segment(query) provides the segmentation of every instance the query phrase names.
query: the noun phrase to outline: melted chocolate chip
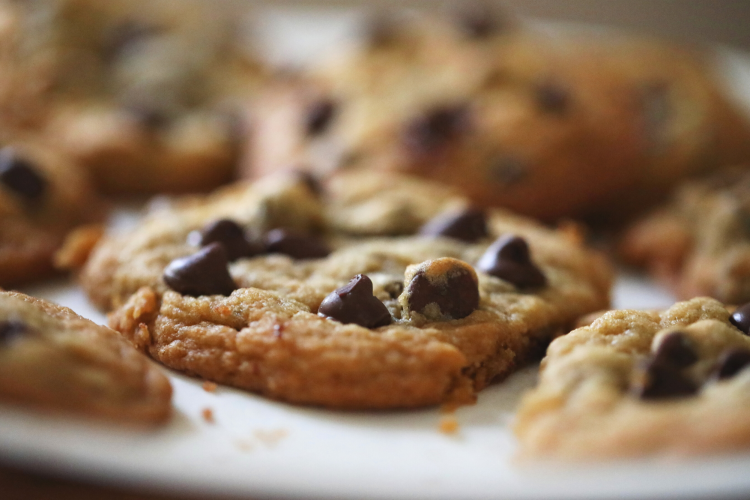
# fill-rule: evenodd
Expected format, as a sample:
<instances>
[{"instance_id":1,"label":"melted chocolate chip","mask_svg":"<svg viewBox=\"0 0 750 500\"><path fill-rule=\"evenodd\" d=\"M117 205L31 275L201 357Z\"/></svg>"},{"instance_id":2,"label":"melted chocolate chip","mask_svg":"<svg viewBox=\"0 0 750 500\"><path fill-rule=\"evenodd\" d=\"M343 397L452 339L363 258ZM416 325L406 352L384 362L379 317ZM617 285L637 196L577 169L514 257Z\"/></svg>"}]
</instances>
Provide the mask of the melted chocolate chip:
<instances>
[{"instance_id":1,"label":"melted chocolate chip","mask_svg":"<svg viewBox=\"0 0 750 500\"><path fill-rule=\"evenodd\" d=\"M47 187L47 181L39 174L38 170L34 164L22 157L20 157L12 147L5 147L0 152L0 183L17 195L29 201L34 201L43 195Z\"/></svg>"},{"instance_id":2,"label":"melted chocolate chip","mask_svg":"<svg viewBox=\"0 0 750 500\"><path fill-rule=\"evenodd\" d=\"M164 282L172 289L184 295L198 296L205 295L230 295L237 287L230 275L228 269L228 260L226 251L223 245L219 243L212 243L194 254L189 256L173 260L166 268L163 275Z\"/></svg>"},{"instance_id":3,"label":"melted chocolate chip","mask_svg":"<svg viewBox=\"0 0 750 500\"><path fill-rule=\"evenodd\" d=\"M243 257L250 257L261 254L264 249L259 243L253 242L248 240L242 227L231 219L220 219L207 225L199 232L194 232L189 235L187 242L203 247L213 243L219 243L223 245L227 253L227 257L229 261L233 261Z\"/></svg>"},{"instance_id":4,"label":"melted chocolate chip","mask_svg":"<svg viewBox=\"0 0 750 500\"><path fill-rule=\"evenodd\" d=\"M685 368L695 363L699 359L688 336L681 332L672 332L663 337L663 338L653 355L654 363L669 364L678 368Z\"/></svg>"},{"instance_id":5,"label":"melted chocolate chip","mask_svg":"<svg viewBox=\"0 0 750 500\"><path fill-rule=\"evenodd\" d=\"M336 105L331 99L322 99L312 104L307 110L304 124L307 135L311 137L317 136L323 134L329 127L336 113Z\"/></svg>"},{"instance_id":6,"label":"melted chocolate chip","mask_svg":"<svg viewBox=\"0 0 750 500\"><path fill-rule=\"evenodd\" d=\"M313 259L326 257L331 251L324 241L314 236L293 232L286 229L275 229L268 232L265 237L265 248L268 253L277 253L287 255L295 259Z\"/></svg>"},{"instance_id":7,"label":"melted chocolate chip","mask_svg":"<svg viewBox=\"0 0 750 500\"><path fill-rule=\"evenodd\" d=\"M509 282L521 289L535 288L545 286L547 282L546 277L531 261L529 247L525 240L515 235L506 235L498 239L491 245L480 259L476 267L481 271Z\"/></svg>"},{"instance_id":8,"label":"melted chocolate chip","mask_svg":"<svg viewBox=\"0 0 750 500\"><path fill-rule=\"evenodd\" d=\"M650 359L641 369L641 379L634 385L633 390L634 394L638 397L645 400L655 400L690 396L696 394L698 390L698 386L691 380L676 366L659 362L654 359Z\"/></svg>"},{"instance_id":9,"label":"melted chocolate chip","mask_svg":"<svg viewBox=\"0 0 750 500\"><path fill-rule=\"evenodd\" d=\"M569 107L570 101L570 97L568 89L560 84L553 81L545 81L535 86L535 94L537 103L542 111L552 114L564 114Z\"/></svg>"},{"instance_id":10,"label":"melted chocolate chip","mask_svg":"<svg viewBox=\"0 0 750 500\"><path fill-rule=\"evenodd\" d=\"M483 39L501 31L503 27L502 20L498 19L496 13L491 9L489 5L481 3L476 4L465 7L456 12L455 16L458 28L468 37L474 39Z\"/></svg>"},{"instance_id":11,"label":"melted chocolate chip","mask_svg":"<svg viewBox=\"0 0 750 500\"><path fill-rule=\"evenodd\" d=\"M466 105L453 105L449 106L438 107L414 119L406 128L404 134L404 141L411 150L417 154L429 154L441 148L454 138L464 133L469 127L469 111Z\"/></svg>"},{"instance_id":12,"label":"melted chocolate chip","mask_svg":"<svg viewBox=\"0 0 750 500\"><path fill-rule=\"evenodd\" d=\"M390 324L392 320L390 313L384 304L373 295L373 285L368 276L359 274L355 276L346 286L337 289L325 298L318 309L318 315L347 324L352 323L368 328L375 328Z\"/></svg>"},{"instance_id":13,"label":"melted chocolate chip","mask_svg":"<svg viewBox=\"0 0 750 500\"><path fill-rule=\"evenodd\" d=\"M28 330L28 326L20 320L6 320L4 321L0 321L0 346L5 346L11 344L16 339L25 334Z\"/></svg>"},{"instance_id":14,"label":"melted chocolate chip","mask_svg":"<svg viewBox=\"0 0 750 500\"><path fill-rule=\"evenodd\" d=\"M733 314L729 318L730 323L736 327L746 335L748 335L750 331L750 302L737 308Z\"/></svg>"},{"instance_id":15,"label":"melted chocolate chip","mask_svg":"<svg viewBox=\"0 0 750 500\"><path fill-rule=\"evenodd\" d=\"M427 236L443 236L469 242L473 242L488 236L487 219L485 212L476 208L469 208L457 213L441 214L427 222L419 231L419 234Z\"/></svg>"},{"instance_id":16,"label":"melted chocolate chip","mask_svg":"<svg viewBox=\"0 0 750 500\"><path fill-rule=\"evenodd\" d=\"M494 159L491 163L488 171L492 179L501 184L510 186L519 183L528 175L529 171L528 164L517 157L504 155Z\"/></svg>"},{"instance_id":17,"label":"melted chocolate chip","mask_svg":"<svg viewBox=\"0 0 750 500\"><path fill-rule=\"evenodd\" d=\"M431 280L423 271L417 272L409 283L406 289L409 310L417 312L433 320L442 320L461 319L471 314L479 305L479 295L478 284L474 275L470 270L463 267L455 266L438 279ZM435 308L439 308L439 312L428 308Z\"/></svg>"},{"instance_id":18,"label":"melted chocolate chip","mask_svg":"<svg viewBox=\"0 0 750 500\"><path fill-rule=\"evenodd\" d=\"M745 349L735 348L726 351L720 356L715 373L715 377L718 379L725 379L733 377L750 364L750 351Z\"/></svg>"}]
</instances>

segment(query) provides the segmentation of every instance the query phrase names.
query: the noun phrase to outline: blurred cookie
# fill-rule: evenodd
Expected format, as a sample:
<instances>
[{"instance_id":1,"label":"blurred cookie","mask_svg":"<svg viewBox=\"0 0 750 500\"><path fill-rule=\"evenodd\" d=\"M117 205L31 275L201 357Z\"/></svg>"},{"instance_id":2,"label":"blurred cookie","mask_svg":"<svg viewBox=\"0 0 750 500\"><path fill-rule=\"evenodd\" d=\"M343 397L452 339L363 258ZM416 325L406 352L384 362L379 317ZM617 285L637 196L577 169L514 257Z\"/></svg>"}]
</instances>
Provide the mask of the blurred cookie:
<instances>
[{"instance_id":1,"label":"blurred cookie","mask_svg":"<svg viewBox=\"0 0 750 500\"><path fill-rule=\"evenodd\" d=\"M9 75L36 88L34 109L41 108L35 127L43 127L48 138L90 169L97 183L109 192L142 192L207 190L229 179L237 159L239 115L233 111L233 100L252 94L263 77L264 69L243 47L238 26L231 23L225 10L205 3L158 1L35 0L27 3L7 2L1 6L14 28L6 30Z\"/></svg>"},{"instance_id":2,"label":"blurred cookie","mask_svg":"<svg viewBox=\"0 0 750 500\"><path fill-rule=\"evenodd\" d=\"M750 172L744 169L730 169L705 179L689 183L679 188L670 202L634 223L623 235L619 246L620 254L627 263L646 268L655 277L671 288L679 297L686 298L702 295L712 296L727 303L738 304L750 300Z\"/></svg>"},{"instance_id":3,"label":"blurred cookie","mask_svg":"<svg viewBox=\"0 0 750 500\"><path fill-rule=\"evenodd\" d=\"M614 311L606 313L589 326L578 329L552 342L543 361L538 386L524 397L516 417L515 429L522 458L593 460L651 455L668 456L700 455L745 450L750 446L750 370L750 343L747 314L743 309L732 314L719 302L705 297L676 304L664 312Z\"/></svg>"},{"instance_id":4,"label":"blurred cookie","mask_svg":"<svg viewBox=\"0 0 750 500\"><path fill-rule=\"evenodd\" d=\"M293 166L325 175L336 170L362 168L403 171L448 183L465 191L475 203L487 206L503 206L525 214L547 219L629 212L660 196L680 179L750 155L748 121L722 92L708 55L654 41L641 41L615 35L594 37L565 32L544 32L507 23L492 24L481 36L468 36L464 22L420 17L407 23L396 22L367 35L361 44L269 91L260 106L242 169L247 177Z\"/></svg>"},{"instance_id":5,"label":"blurred cookie","mask_svg":"<svg viewBox=\"0 0 750 500\"><path fill-rule=\"evenodd\" d=\"M3 141L0 150L0 286L7 287L50 275L53 270L52 259L55 252L62 244L69 231L82 224L103 221L105 214L105 207L93 191L93 187L84 172L58 151L34 142L23 140L19 141Z\"/></svg>"},{"instance_id":6,"label":"blurred cookie","mask_svg":"<svg viewBox=\"0 0 750 500\"><path fill-rule=\"evenodd\" d=\"M171 386L168 380L146 357L139 353L113 331L81 317L69 309L46 301L15 292L0 292L0 401L49 411L70 413L133 424L153 424L166 422L171 413Z\"/></svg>"},{"instance_id":7,"label":"blurred cookie","mask_svg":"<svg viewBox=\"0 0 750 500\"><path fill-rule=\"evenodd\" d=\"M257 184L232 186L209 197L180 201L147 217L134 231L103 239L82 273L82 284L97 305L116 310L110 314L110 325L166 366L286 401L340 408L397 408L472 401L477 391L538 355L547 342L582 315L607 306L612 273L605 261L564 232L547 229L531 221L504 213L475 210L448 188L421 180L373 172L342 174L321 185L302 175L266 179Z\"/></svg>"}]
</instances>

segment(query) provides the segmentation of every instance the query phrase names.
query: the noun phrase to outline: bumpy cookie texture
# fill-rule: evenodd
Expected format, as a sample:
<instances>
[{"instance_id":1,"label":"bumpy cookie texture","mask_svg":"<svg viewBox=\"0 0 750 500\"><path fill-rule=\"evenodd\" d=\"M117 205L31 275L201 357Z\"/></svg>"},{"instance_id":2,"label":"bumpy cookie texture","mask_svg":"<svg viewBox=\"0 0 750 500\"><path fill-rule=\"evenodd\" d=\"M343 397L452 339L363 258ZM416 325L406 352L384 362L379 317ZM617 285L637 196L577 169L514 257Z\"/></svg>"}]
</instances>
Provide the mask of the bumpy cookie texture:
<instances>
[{"instance_id":1,"label":"bumpy cookie texture","mask_svg":"<svg viewBox=\"0 0 750 500\"><path fill-rule=\"evenodd\" d=\"M37 143L24 140L0 140L0 286L8 287L46 276L53 272L53 254L62 244L66 234L76 226L102 219L104 215L104 207L96 195L88 178L80 168L59 152Z\"/></svg>"},{"instance_id":2,"label":"bumpy cookie texture","mask_svg":"<svg viewBox=\"0 0 750 500\"><path fill-rule=\"evenodd\" d=\"M675 291L678 296L685 298L701 295L708 295L727 303L739 304L750 300L750 175L745 169L730 169L711 177L684 185L676 192L671 201L634 224L623 235L619 251L627 262L647 268L650 273Z\"/></svg>"},{"instance_id":3,"label":"bumpy cookie texture","mask_svg":"<svg viewBox=\"0 0 750 500\"><path fill-rule=\"evenodd\" d=\"M156 424L165 422L171 414L171 386L168 380L153 363L131 346L115 332L79 316L69 309L49 302L13 292L0 292L0 402L31 407L49 411L70 413L133 424Z\"/></svg>"},{"instance_id":4,"label":"bumpy cookie texture","mask_svg":"<svg viewBox=\"0 0 750 500\"><path fill-rule=\"evenodd\" d=\"M650 455L681 456L746 450L750 445L750 339L745 324L730 316L730 311L715 299L698 298L676 304L664 312L614 311L606 313L591 324L553 341L543 362L538 386L524 397L516 419L515 429L523 457L583 460Z\"/></svg>"},{"instance_id":5,"label":"bumpy cookie texture","mask_svg":"<svg viewBox=\"0 0 750 500\"><path fill-rule=\"evenodd\" d=\"M134 232L107 237L94 253L82 276L84 286L98 305L116 309L110 316L111 326L165 365L218 382L233 385L286 401L342 408L397 408L472 401L477 391L536 356L547 342L582 314L607 306L611 275L607 262L564 234L501 212L487 213L487 235L472 243L444 236L416 234L430 219L469 205L442 185L390 175L345 173L314 190L303 176L268 179L254 185L236 185L207 198L174 202L173 207L149 215ZM291 229L325 241L331 253L313 258L296 258L288 253L261 253L224 264L237 289L196 296L174 290L162 277L173 262L206 250L189 244L189 233L212 227L217 219L231 219L241 226L246 238L258 238L278 228ZM547 285L534 291L520 290L510 282L475 271L472 265L499 234L515 233L527 241L534 260L548 279Z\"/></svg>"},{"instance_id":6,"label":"bumpy cookie texture","mask_svg":"<svg viewBox=\"0 0 750 500\"><path fill-rule=\"evenodd\" d=\"M263 78L264 68L250 55L244 52L237 28L220 8L191 0L186 2L159 1L36 0L32 2L0 2L0 19L9 19L5 30L0 30L0 38L7 50L6 72L20 85L30 85L36 92L28 104L12 102L13 115L23 115L25 105L33 126L44 128L46 136L88 167L99 185L110 192L207 190L229 179L237 157L238 114L233 111L237 96L250 96Z\"/></svg>"},{"instance_id":7,"label":"bumpy cookie texture","mask_svg":"<svg viewBox=\"0 0 750 500\"><path fill-rule=\"evenodd\" d=\"M629 212L660 196L682 178L750 157L750 128L746 118L722 92L710 55L655 42L612 36L593 37L564 32L544 33L499 22L493 25L491 13L484 15L489 24L470 37L466 17L396 20L365 36L365 40L336 57L270 90L260 107L243 168L249 178L296 165L321 174L352 168L397 170L444 182L463 189L477 205L503 206L522 213L548 219Z\"/></svg>"}]
</instances>

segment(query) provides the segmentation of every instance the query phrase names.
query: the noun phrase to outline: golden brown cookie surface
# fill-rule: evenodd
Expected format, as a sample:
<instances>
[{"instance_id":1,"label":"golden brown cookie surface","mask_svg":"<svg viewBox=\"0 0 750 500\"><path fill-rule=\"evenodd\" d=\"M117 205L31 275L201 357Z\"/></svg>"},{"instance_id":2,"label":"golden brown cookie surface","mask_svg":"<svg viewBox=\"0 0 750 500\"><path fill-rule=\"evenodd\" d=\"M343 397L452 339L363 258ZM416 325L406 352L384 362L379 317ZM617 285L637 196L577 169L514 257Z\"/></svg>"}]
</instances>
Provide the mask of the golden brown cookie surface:
<instances>
[{"instance_id":1,"label":"golden brown cookie surface","mask_svg":"<svg viewBox=\"0 0 750 500\"><path fill-rule=\"evenodd\" d=\"M171 415L171 385L165 376L147 359L111 330L80 317L69 309L49 302L13 292L0 292L0 400L7 403L33 407L49 411L71 413L134 424L154 424L163 422Z\"/></svg>"},{"instance_id":2,"label":"golden brown cookie surface","mask_svg":"<svg viewBox=\"0 0 750 500\"><path fill-rule=\"evenodd\" d=\"M598 318L589 326L578 329L552 342L543 361L539 385L524 397L516 418L515 431L520 442L520 454L526 458L547 458L577 460L655 455L669 456L695 455L743 450L750 446L750 401L747 390L750 383L750 343L747 320L730 312L715 299L697 298L676 304L664 312L611 311Z\"/></svg>"},{"instance_id":3,"label":"golden brown cookie surface","mask_svg":"<svg viewBox=\"0 0 750 500\"><path fill-rule=\"evenodd\" d=\"M446 218L477 220L464 200L442 186L392 175L352 173L334 179L318 191L302 178L268 179L255 185L238 185L204 199L187 200L150 215L135 231L104 240L83 272L83 285L98 305L115 308L110 324L143 350L169 366L215 381L255 391L276 399L341 408L396 408L472 400L476 391L534 357L540 348L579 316L607 305L612 272L602 258L562 233L502 212L487 212L484 226L458 234ZM491 245L499 236L510 234L528 243ZM444 220L415 235L437 215ZM544 281L536 280L534 271L543 273Z\"/></svg>"}]
</instances>

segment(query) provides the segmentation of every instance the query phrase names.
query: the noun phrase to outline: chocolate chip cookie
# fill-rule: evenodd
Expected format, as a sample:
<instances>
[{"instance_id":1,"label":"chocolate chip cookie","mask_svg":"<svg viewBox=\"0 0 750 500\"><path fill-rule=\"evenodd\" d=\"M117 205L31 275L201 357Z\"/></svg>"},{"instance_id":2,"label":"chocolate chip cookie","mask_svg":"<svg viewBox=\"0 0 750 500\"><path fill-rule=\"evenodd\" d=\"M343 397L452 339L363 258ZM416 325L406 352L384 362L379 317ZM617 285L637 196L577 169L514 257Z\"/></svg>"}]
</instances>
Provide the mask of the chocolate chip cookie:
<instances>
[{"instance_id":1,"label":"chocolate chip cookie","mask_svg":"<svg viewBox=\"0 0 750 500\"><path fill-rule=\"evenodd\" d=\"M676 304L666 311L652 312L625 310L608 312L586 327L580 328L552 342L543 361L538 386L524 397L516 418L515 428L523 457L584 460L651 455L680 456L747 450L750 446L750 369L749 307L745 306L733 312L715 299L698 298Z\"/></svg>"},{"instance_id":2,"label":"chocolate chip cookie","mask_svg":"<svg viewBox=\"0 0 750 500\"><path fill-rule=\"evenodd\" d=\"M359 44L273 89L261 104L243 168L249 178L292 166L322 174L350 168L397 170L460 186L478 205L507 207L521 213L547 219L629 212L670 189L678 180L750 156L750 129L746 118L721 91L709 55L656 42L613 36L586 36L565 31L543 32L493 20L486 14L487 25L472 35L465 20L421 17L368 28Z\"/></svg>"},{"instance_id":3,"label":"chocolate chip cookie","mask_svg":"<svg viewBox=\"0 0 750 500\"><path fill-rule=\"evenodd\" d=\"M623 234L619 252L627 262L645 268L656 278L672 289L679 297L686 298L705 294L734 305L750 300L750 174L744 168L730 169L705 179L689 183L681 187L669 202L636 222Z\"/></svg>"},{"instance_id":4,"label":"chocolate chip cookie","mask_svg":"<svg viewBox=\"0 0 750 500\"><path fill-rule=\"evenodd\" d=\"M146 357L139 353L115 332L81 317L69 309L46 301L15 292L0 292L0 402L31 407L49 411L70 413L133 424L158 424L167 420L171 412L171 386L167 378Z\"/></svg>"},{"instance_id":5,"label":"chocolate chip cookie","mask_svg":"<svg viewBox=\"0 0 750 500\"><path fill-rule=\"evenodd\" d=\"M136 230L104 239L82 273L82 284L97 305L113 309L109 324L142 350L172 368L290 402L340 408L399 408L472 401L477 391L537 356L546 343L582 315L607 305L612 273L607 263L570 232L550 230L532 221L498 211L479 211L447 187L426 181L375 172L365 173L342 173L322 184L299 174L230 187L207 198L184 199L147 216Z\"/></svg>"},{"instance_id":6,"label":"chocolate chip cookie","mask_svg":"<svg viewBox=\"0 0 750 500\"><path fill-rule=\"evenodd\" d=\"M7 287L49 275L53 270L53 254L62 244L66 234L78 225L101 220L105 214L103 205L93 191L93 187L84 171L58 151L41 144L36 140L0 140L0 224L0 286Z\"/></svg>"},{"instance_id":7,"label":"chocolate chip cookie","mask_svg":"<svg viewBox=\"0 0 750 500\"><path fill-rule=\"evenodd\" d=\"M8 48L7 72L20 84L36 88L31 104L12 102L13 114L23 114L23 106L35 117L31 124L80 162L88 166L100 187L111 192L146 192L206 190L230 179L238 153L236 137L240 122L234 100L251 94L265 71L253 55L247 54L235 28L218 7L190 0L186 4L167 1L36 0L32 2L3 2L0 13L12 21L3 41Z\"/></svg>"}]
</instances>

